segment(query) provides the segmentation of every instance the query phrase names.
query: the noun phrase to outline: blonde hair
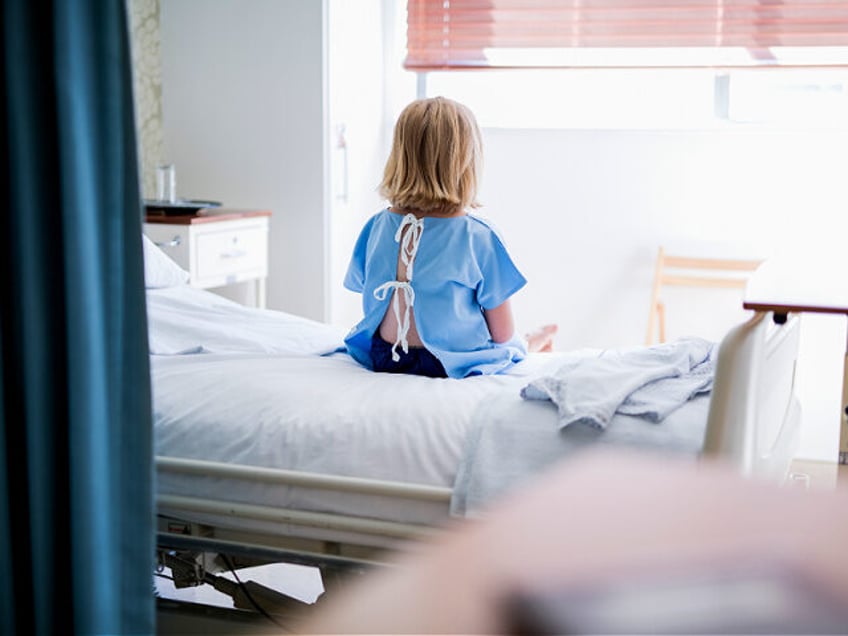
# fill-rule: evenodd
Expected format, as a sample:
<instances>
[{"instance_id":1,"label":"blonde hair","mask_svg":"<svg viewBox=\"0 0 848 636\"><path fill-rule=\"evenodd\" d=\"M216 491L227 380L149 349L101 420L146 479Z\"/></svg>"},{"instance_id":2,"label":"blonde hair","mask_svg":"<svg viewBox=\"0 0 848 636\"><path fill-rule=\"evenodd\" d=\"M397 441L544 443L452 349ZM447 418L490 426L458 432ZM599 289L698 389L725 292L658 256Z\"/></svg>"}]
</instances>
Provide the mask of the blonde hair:
<instances>
[{"instance_id":1,"label":"blonde hair","mask_svg":"<svg viewBox=\"0 0 848 636\"><path fill-rule=\"evenodd\" d=\"M481 136L475 117L467 107L447 98L436 97L413 101L402 112L395 126L392 149L385 167L379 193L395 206L403 210L418 210L425 213L448 214L470 207L479 207L476 197L482 153Z\"/></svg>"}]
</instances>

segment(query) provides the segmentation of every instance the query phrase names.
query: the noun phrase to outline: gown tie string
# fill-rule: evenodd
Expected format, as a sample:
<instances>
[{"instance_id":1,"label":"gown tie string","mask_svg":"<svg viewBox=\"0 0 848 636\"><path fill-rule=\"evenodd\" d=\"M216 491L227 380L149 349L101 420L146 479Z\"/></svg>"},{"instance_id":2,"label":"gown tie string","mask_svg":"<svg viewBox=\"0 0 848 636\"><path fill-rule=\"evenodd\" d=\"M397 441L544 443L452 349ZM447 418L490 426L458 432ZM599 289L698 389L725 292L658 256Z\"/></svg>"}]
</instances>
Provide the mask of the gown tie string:
<instances>
[{"instance_id":1,"label":"gown tie string","mask_svg":"<svg viewBox=\"0 0 848 636\"><path fill-rule=\"evenodd\" d=\"M400 344L404 354L408 353L408 342L407 337L410 327L410 310L414 303L415 293L410 283L403 281L388 281L375 289L374 295L377 300L383 301L390 289L395 291L392 301L392 306L398 326L397 338L392 347L392 361L398 362L400 357L396 350ZM404 293L405 306L402 316L399 304L400 293Z\"/></svg>"},{"instance_id":2,"label":"gown tie string","mask_svg":"<svg viewBox=\"0 0 848 636\"><path fill-rule=\"evenodd\" d=\"M396 318L398 331L396 340L392 347L392 360L397 363L400 358L397 349L399 345L406 355L409 349L407 336L410 329L410 313L414 304L415 294L411 285L414 264L424 227L424 221L409 213L404 216L396 232L394 239L400 244L399 251L400 258L406 269L406 281L393 280L382 284L374 290L374 297L380 301L384 301L390 289L395 292L392 299L392 307ZM400 309L400 293L404 294L404 311Z\"/></svg>"}]
</instances>

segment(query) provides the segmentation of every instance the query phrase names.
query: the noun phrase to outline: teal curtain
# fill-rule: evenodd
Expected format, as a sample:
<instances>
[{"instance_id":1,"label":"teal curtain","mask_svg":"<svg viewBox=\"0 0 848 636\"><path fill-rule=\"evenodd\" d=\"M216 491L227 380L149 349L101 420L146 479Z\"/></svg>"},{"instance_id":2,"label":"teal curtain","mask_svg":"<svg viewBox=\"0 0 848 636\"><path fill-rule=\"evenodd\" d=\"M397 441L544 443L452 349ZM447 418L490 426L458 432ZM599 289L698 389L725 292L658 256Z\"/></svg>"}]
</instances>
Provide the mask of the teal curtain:
<instances>
[{"instance_id":1,"label":"teal curtain","mask_svg":"<svg viewBox=\"0 0 848 636\"><path fill-rule=\"evenodd\" d=\"M126 8L122 0L3 0L2 11L0 143L4 161L0 232L0 266L5 281L0 287L0 519L0 634L125 634L154 633L152 443L141 232L141 216Z\"/></svg>"}]
</instances>

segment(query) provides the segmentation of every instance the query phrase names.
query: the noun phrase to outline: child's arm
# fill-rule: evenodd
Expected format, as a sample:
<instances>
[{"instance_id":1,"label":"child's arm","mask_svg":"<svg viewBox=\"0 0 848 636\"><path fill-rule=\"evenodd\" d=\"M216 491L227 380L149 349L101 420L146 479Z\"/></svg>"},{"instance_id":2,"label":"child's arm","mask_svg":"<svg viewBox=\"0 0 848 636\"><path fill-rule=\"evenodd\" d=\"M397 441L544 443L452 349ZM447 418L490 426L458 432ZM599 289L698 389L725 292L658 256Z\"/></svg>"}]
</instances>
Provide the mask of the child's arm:
<instances>
[{"instance_id":1,"label":"child's arm","mask_svg":"<svg viewBox=\"0 0 848 636\"><path fill-rule=\"evenodd\" d=\"M515 329L513 317L509 300L506 300L500 305L492 309L484 310L484 315L492 340L497 343L503 343L508 341L513 338Z\"/></svg>"}]
</instances>

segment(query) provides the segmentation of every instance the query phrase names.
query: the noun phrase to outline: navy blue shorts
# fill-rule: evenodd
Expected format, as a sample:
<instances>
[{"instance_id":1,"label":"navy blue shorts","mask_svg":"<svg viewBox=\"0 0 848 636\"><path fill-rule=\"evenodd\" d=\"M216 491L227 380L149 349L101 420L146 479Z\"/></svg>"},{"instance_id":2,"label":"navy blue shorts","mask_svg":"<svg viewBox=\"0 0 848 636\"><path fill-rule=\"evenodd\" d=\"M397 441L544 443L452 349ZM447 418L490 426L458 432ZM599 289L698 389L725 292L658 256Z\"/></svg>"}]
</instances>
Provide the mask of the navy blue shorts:
<instances>
[{"instance_id":1,"label":"navy blue shorts","mask_svg":"<svg viewBox=\"0 0 848 636\"><path fill-rule=\"evenodd\" d=\"M372 337L370 353L374 370L379 372L400 373L442 378L448 377L442 363L429 351L422 347L409 347L408 353L405 354L400 346L396 350L401 359L396 362L392 360L392 344L385 341L377 333Z\"/></svg>"}]
</instances>

